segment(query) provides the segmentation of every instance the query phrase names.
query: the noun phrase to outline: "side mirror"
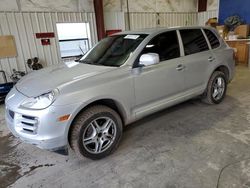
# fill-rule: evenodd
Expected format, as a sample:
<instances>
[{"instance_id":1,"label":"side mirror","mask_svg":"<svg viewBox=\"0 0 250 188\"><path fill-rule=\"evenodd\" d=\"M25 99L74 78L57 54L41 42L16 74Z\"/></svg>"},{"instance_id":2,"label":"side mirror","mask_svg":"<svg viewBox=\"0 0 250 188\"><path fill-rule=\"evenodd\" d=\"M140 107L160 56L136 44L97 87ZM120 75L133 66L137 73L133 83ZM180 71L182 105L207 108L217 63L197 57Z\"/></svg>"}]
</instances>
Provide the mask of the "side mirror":
<instances>
[{"instance_id":1,"label":"side mirror","mask_svg":"<svg viewBox=\"0 0 250 188\"><path fill-rule=\"evenodd\" d=\"M142 66L147 66L156 64L160 62L160 59L158 54L156 53L146 53L148 54L144 54L140 57L139 61L139 65Z\"/></svg>"}]
</instances>

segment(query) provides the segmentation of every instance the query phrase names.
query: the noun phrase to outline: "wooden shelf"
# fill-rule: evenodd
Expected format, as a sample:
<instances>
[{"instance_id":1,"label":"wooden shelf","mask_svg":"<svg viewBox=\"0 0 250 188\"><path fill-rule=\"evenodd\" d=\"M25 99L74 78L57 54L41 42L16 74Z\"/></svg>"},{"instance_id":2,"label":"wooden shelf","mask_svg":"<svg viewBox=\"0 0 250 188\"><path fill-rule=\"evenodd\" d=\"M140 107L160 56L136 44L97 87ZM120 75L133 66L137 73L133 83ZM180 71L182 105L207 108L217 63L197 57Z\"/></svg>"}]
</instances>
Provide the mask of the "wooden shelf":
<instances>
[{"instance_id":1,"label":"wooden shelf","mask_svg":"<svg viewBox=\"0 0 250 188\"><path fill-rule=\"evenodd\" d=\"M249 44L248 44L250 40L248 39L240 39L236 40L226 40L227 44L231 47L237 50L235 52L236 58L236 64L242 64L248 66L249 52Z\"/></svg>"}]
</instances>

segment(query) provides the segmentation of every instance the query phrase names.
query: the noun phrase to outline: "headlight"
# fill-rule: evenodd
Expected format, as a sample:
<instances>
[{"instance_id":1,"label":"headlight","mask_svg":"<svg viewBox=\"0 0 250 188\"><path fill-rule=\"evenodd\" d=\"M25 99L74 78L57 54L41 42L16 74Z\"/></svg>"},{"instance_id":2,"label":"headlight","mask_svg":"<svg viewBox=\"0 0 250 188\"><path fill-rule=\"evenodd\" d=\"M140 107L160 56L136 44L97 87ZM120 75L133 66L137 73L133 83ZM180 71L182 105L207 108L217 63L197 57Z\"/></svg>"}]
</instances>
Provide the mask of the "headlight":
<instances>
[{"instance_id":1,"label":"headlight","mask_svg":"<svg viewBox=\"0 0 250 188\"><path fill-rule=\"evenodd\" d=\"M21 107L30 109L34 109L38 110L40 109L44 109L48 107L54 102L56 98L59 93L58 89L56 89L50 92L46 93L45 93L37 97L31 98L26 99L21 105Z\"/></svg>"}]
</instances>

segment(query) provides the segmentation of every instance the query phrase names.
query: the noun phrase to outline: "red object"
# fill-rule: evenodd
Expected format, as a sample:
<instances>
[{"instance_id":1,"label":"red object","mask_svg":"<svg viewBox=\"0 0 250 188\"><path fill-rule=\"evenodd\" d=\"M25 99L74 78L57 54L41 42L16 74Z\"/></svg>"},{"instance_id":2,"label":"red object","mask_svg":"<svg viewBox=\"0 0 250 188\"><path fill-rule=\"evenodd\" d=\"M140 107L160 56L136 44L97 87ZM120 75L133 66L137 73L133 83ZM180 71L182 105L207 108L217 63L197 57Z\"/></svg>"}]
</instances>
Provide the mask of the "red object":
<instances>
[{"instance_id":1,"label":"red object","mask_svg":"<svg viewBox=\"0 0 250 188\"><path fill-rule=\"evenodd\" d=\"M55 36L54 32L49 32L45 33L36 33L36 38L54 38Z\"/></svg>"},{"instance_id":2,"label":"red object","mask_svg":"<svg viewBox=\"0 0 250 188\"><path fill-rule=\"evenodd\" d=\"M41 39L41 44L44 45L50 45L51 43L50 44L50 39Z\"/></svg>"},{"instance_id":3,"label":"red object","mask_svg":"<svg viewBox=\"0 0 250 188\"><path fill-rule=\"evenodd\" d=\"M198 3L198 12L202 12L207 10L207 0L199 0Z\"/></svg>"},{"instance_id":4,"label":"red object","mask_svg":"<svg viewBox=\"0 0 250 188\"><path fill-rule=\"evenodd\" d=\"M96 20L96 24L97 30L98 40L100 40L104 38L105 36L104 20L103 5L103 0L94 0L94 7Z\"/></svg>"},{"instance_id":5,"label":"red object","mask_svg":"<svg viewBox=\"0 0 250 188\"><path fill-rule=\"evenodd\" d=\"M106 30L106 36L110 36L114 34L122 31L121 29L116 29L114 30Z\"/></svg>"}]
</instances>

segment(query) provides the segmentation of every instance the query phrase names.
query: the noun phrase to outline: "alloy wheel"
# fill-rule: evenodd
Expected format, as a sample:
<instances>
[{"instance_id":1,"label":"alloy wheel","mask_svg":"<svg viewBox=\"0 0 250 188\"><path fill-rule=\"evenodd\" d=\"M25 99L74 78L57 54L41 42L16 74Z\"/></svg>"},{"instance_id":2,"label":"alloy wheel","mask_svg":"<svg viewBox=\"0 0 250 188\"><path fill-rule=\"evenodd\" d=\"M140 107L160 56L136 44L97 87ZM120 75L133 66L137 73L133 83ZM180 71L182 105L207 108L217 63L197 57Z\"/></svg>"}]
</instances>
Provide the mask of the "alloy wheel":
<instances>
[{"instance_id":1,"label":"alloy wheel","mask_svg":"<svg viewBox=\"0 0 250 188\"><path fill-rule=\"evenodd\" d=\"M108 117L100 117L95 119L88 125L84 131L83 136L83 145L88 152L95 154L101 153L108 149L112 144L113 143L116 136L117 131L115 122L112 119Z\"/></svg>"},{"instance_id":2,"label":"alloy wheel","mask_svg":"<svg viewBox=\"0 0 250 188\"><path fill-rule=\"evenodd\" d=\"M225 89L225 80L221 77L217 77L214 82L213 84L213 88L212 97L215 98L213 99L217 101L219 100L223 97Z\"/></svg>"}]
</instances>

